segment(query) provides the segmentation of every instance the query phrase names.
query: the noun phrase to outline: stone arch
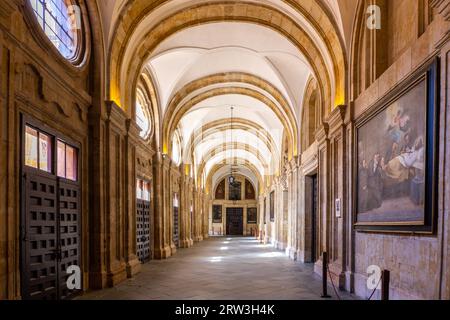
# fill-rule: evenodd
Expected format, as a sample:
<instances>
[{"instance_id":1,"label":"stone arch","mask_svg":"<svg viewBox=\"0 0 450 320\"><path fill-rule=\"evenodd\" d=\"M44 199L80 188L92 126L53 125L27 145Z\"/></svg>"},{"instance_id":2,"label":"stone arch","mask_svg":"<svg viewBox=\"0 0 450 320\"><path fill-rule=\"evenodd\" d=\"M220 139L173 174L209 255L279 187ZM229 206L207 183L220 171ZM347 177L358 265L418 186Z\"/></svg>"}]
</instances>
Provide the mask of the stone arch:
<instances>
[{"instance_id":1,"label":"stone arch","mask_svg":"<svg viewBox=\"0 0 450 320\"><path fill-rule=\"evenodd\" d=\"M197 176L198 181L199 181L208 162L210 160L217 154L225 151L232 150L241 150L253 153L260 162L264 169L267 170L269 166L269 163L262 156L258 150L252 146L247 144L239 143L227 143L222 145L216 146L210 149L205 155L198 169ZM230 159L228 158L223 160Z\"/></svg>"},{"instance_id":2,"label":"stone arch","mask_svg":"<svg viewBox=\"0 0 450 320\"><path fill-rule=\"evenodd\" d=\"M152 76L148 69L144 68L143 72L141 73L140 80L141 85L145 88L148 97L151 105L152 121L153 121L152 125L152 129L151 138L156 150L160 150L161 142L161 110L158 101L158 96L152 81ZM134 97L132 101L136 101L136 97Z\"/></svg>"},{"instance_id":3,"label":"stone arch","mask_svg":"<svg viewBox=\"0 0 450 320\"><path fill-rule=\"evenodd\" d=\"M290 156L296 156L298 141L297 143L298 130L297 121L295 116L287 101L283 96L278 89L266 81L258 77L245 73L230 73L216 74L199 79L188 84L178 91L172 99L165 113L163 124L163 144L168 145L174 130L179 121L188 109L201 101L216 95L221 95L227 93L241 93L257 99L266 104L275 112L289 134L290 144ZM237 86L229 87L217 88L201 93L183 105L180 106L184 98L189 96L194 92L202 88L218 84L225 84L227 83L252 85L268 93L269 98L257 91L249 88L242 88ZM282 109L280 113L277 105L272 102L269 96L274 98ZM283 113L287 116L286 120Z\"/></svg>"},{"instance_id":4,"label":"stone arch","mask_svg":"<svg viewBox=\"0 0 450 320\"><path fill-rule=\"evenodd\" d=\"M289 1L289 4L312 24L321 37L327 53L331 56L332 66L330 71L321 51L316 44L300 25L290 17L273 7L248 3L232 3L228 2L209 4L203 4L182 10L172 15L159 23L147 33L145 37L133 54L134 60L128 65L123 65L125 52L133 30L145 16L151 13L158 6L154 1L145 5L136 3L136 7L127 9L127 12L123 14L123 21L134 21L125 26L121 23L117 26L116 39L111 49L110 66L110 98L120 104L127 106L130 99L129 94L119 85L125 83L134 85L136 77L142 67L159 43L173 34L190 26L219 21L237 21L253 23L268 27L282 34L298 47L300 52L304 54L319 82L319 87L323 92L325 111L325 115L336 106L346 102L345 93L345 76L346 56L339 37L336 32L335 27L324 13L323 9L313 1L309 3L307 7L298 2ZM333 81L333 73L336 79Z\"/></svg>"},{"instance_id":5,"label":"stone arch","mask_svg":"<svg viewBox=\"0 0 450 320\"><path fill-rule=\"evenodd\" d=\"M167 151L170 151L169 144L170 138L175 128L174 124L177 124L188 110L197 104L209 98L229 94L239 94L254 98L255 99L260 101L269 107L276 115L282 124L287 134L289 141L289 154L292 158L294 154L294 144L297 140L291 128L289 121L285 118L283 113L274 101L258 91L250 88L234 87L223 87L221 88L214 88L201 93L200 94L184 103L174 115L170 123L164 123L163 127L165 132L164 146L167 146Z\"/></svg>"},{"instance_id":6,"label":"stone arch","mask_svg":"<svg viewBox=\"0 0 450 320\"><path fill-rule=\"evenodd\" d=\"M258 181L259 189L259 194L262 194L264 189L264 182L263 178L260 174L256 167L250 163L246 163L246 164L241 165L250 171L254 174ZM216 173L218 171L222 168L226 166L228 164L218 164L214 166L213 166L206 180L206 189L208 193L210 190L214 190L212 188L212 178ZM218 181L222 181L222 178L226 177L226 174L225 174L219 178Z\"/></svg>"},{"instance_id":7,"label":"stone arch","mask_svg":"<svg viewBox=\"0 0 450 320\"><path fill-rule=\"evenodd\" d=\"M203 126L198 132L194 132L189 139L185 150L184 159L185 163L189 162L194 163L193 153L196 146L204 139L215 133L222 132L230 129L229 119L223 119L221 120L213 121ZM255 123L245 119L235 118L232 128L233 130L239 129L247 131L254 131L255 136L263 142L276 158L276 162L280 162L279 155L279 151L274 141L268 132L262 127Z\"/></svg>"},{"instance_id":8,"label":"stone arch","mask_svg":"<svg viewBox=\"0 0 450 320\"><path fill-rule=\"evenodd\" d=\"M319 126L320 121L319 116L319 111L320 99L319 92L317 89L317 84L314 78L311 77L308 81L306 88L303 104L301 120L301 136L300 140L302 153L315 142L315 133Z\"/></svg>"}]
</instances>

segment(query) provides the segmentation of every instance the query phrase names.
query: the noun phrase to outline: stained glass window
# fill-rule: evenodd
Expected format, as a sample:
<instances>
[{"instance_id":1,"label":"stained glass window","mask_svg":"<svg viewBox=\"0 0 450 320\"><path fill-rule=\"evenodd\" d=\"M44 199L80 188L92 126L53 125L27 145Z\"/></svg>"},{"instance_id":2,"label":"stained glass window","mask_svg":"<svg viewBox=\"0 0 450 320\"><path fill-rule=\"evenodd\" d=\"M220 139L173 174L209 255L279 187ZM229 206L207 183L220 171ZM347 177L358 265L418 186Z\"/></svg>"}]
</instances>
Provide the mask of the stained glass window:
<instances>
[{"instance_id":1,"label":"stained glass window","mask_svg":"<svg viewBox=\"0 0 450 320\"><path fill-rule=\"evenodd\" d=\"M79 7L74 5L68 0L30 0L30 3L37 20L41 28L52 43L66 59L70 59L74 57L77 49L77 30L80 26L80 12Z\"/></svg>"},{"instance_id":2,"label":"stained glass window","mask_svg":"<svg viewBox=\"0 0 450 320\"><path fill-rule=\"evenodd\" d=\"M59 177L74 181L77 181L78 177L78 154L77 149L74 148L60 140L57 140L57 174Z\"/></svg>"},{"instance_id":3,"label":"stained glass window","mask_svg":"<svg viewBox=\"0 0 450 320\"><path fill-rule=\"evenodd\" d=\"M50 136L28 126L26 126L25 129L25 152L24 150L25 164L26 166L34 168L39 169L46 172L52 173L52 139Z\"/></svg>"},{"instance_id":4,"label":"stained glass window","mask_svg":"<svg viewBox=\"0 0 450 320\"><path fill-rule=\"evenodd\" d=\"M66 145L66 178L70 180L75 181L77 180L77 150L74 148L70 146Z\"/></svg>"},{"instance_id":5,"label":"stained glass window","mask_svg":"<svg viewBox=\"0 0 450 320\"><path fill-rule=\"evenodd\" d=\"M27 126L25 132L25 165L26 165L30 167L37 168L38 166L38 132L35 130Z\"/></svg>"},{"instance_id":6,"label":"stained glass window","mask_svg":"<svg viewBox=\"0 0 450 320\"><path fill-rule=\"evenodd\" d=\"M39 133L39 169L50 173L52 172L52 145L50 136L47 135L42 133Z\"/></svg>"},{"instance_id":7,"label":"stained glass window","mask_svg":"<svg viewBox=\"0 0 450 320\"><path fill-rule=\"evenodd\" d=\"M60 178L61 177L65 178L66 174L66 158L65 145L63 142L59 141L57 141L57 174Z\"/></svg>"}]
</instances>

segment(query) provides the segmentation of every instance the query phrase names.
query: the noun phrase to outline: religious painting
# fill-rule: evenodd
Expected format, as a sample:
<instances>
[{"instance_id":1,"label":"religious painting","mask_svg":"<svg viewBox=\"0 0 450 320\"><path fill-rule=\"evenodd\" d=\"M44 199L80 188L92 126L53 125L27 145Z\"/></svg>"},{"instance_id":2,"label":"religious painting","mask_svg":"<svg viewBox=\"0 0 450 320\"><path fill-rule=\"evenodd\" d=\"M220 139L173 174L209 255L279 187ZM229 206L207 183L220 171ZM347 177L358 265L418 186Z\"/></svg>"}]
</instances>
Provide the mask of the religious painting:
<instances>
[{"instance_id":1,"label":"religious painting","mask_svg":"<svg viewBox=\"0 0 450 320\"><path fill-rule=\"evenodd\" d=\"M245 182L245 199L248 200L254 200L256 198L255 191L255 190L251 182L246 179Z\"/></svg>"},{"instance_id":2,"label":"religious painting","mask_svg":"<svg viewBox=\"0 0 450 320\"><path fill-rule=\"evenodd\" d=\"M247 208L247 223L250 224L256 224L257 222L257 208Z\"/></svg>"},{"instance_id":3,"label":"religious painting","mask_svg":"<svg viewBox=\"0 0 450 320\"><path fill-rule=\"evenodd\" d=\"M213 217L213 223L222 223L222 205L213 205L213 211L212 209Z\"/></svg>"},{"instance_id":4,"label":"religious painting","mask_svg":"<svg viewBox=\"0 0 450 320\"><path fill-rule=\"evenodd\" d=\"M356 194L355 198L356 216L356 226L360 229L379 231L406 231L429 232L432 225L432 215L434 207L434 176L435 164L437 116L436 89L436 67L434 63L430 68L409 80L405 86L395 94L375 107L375 111L370 113L357 122L356 129Z\"/></svg>"},{"instance_id":5,"label":"religious painting","mask_svg":"<svg viewBox=\"0 0 450 320\"><path fill-rule=\"evenodd\" d=\"M234 183L229 185L229 200L235 201L239 201L242 200L241 192L242 186L241 182L234 182Z\"/></svg>"},{"instance_id":6,"label":"religious painting","mask_svg":"<svg viewBox=\"0 0 450 320\"><path fill-rule=\"evenodd\" d=\"M270 221L273 222L275 221L274 201L275 192L273 190L270 194L269 203L270 206L269 211L270 217Z\"/></svg>"},{"instance_id":7,"label":"religious painting","mask_svg":"<svg viewBox=\"0 0 450 320\"><path fill-rule=\"evenodd\" d=\"M222 180L219 184L216 189L215 198L215 199L220 200L225 200L225 180Z\"/></svg>"}]
</instances>

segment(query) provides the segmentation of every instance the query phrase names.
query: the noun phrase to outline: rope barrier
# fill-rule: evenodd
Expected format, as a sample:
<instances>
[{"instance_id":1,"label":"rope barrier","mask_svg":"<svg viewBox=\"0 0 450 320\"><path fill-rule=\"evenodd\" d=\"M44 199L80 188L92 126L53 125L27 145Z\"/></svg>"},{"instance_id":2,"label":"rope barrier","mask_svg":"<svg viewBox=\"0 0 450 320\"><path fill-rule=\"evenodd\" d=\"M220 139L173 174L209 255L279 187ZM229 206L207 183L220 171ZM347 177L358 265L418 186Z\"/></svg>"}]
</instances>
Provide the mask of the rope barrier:
<instances>
[{"instance_id":1,"label":"rope barrier","mask_svg":"<svg viewBox=\"0 0 450 320\"><path fill-rule=\"evenodd\" d=\"M383 277L383 274L381 275L376 287L374 289L370 296L369 295L368 301L370 301L378 288L378 287L380 284Z\"/></svg>"},{"instance_id":2,"label":"rope barrier","mask_svg":"<svg viewBox=\"0 0 450 320\"><path fill-rule=\"evenodd\" d=\"M340 297L334 284L333 278L332 277L332 273L327 266L327 269L332 285L335 293L339 301L340 299L341 301L341 297Z\"/></svg>"}]
</instances>

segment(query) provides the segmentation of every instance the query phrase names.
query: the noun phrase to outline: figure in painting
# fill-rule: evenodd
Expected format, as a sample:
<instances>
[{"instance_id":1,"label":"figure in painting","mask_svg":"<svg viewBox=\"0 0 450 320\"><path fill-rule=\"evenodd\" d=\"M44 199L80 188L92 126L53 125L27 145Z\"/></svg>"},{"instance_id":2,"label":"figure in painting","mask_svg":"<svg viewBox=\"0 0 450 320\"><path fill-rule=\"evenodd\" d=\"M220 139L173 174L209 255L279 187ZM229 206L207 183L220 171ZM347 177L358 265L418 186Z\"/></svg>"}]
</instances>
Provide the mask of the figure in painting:
<instances>
[{"instance_id":1,"label":"figure in painting","mask_svg":"<svg viewBox=\"0 0 450 320\"><path fill-rule=\"evenodd\" d=\"M358 206L361 211L364 212L368 210L368 205L367 207L369 196L369 188L368 184L369 176L369 171L367 162L364 158L360 166L359 175L359 187Z\"/></svg>"},{"instance_id":2,"label":"figure in painting","mask_svg":"<svg viewBox=\"0 0 450 320\"><path fill-rule=\"evenodd\" d=\"M383 179L382 181L383 176L382 159L379 153L376 153L369 164L368 184L369 196L367 205L367 209L370 210L376 209L381 207L383 202Z\"/></svg>"}]
</instances>

